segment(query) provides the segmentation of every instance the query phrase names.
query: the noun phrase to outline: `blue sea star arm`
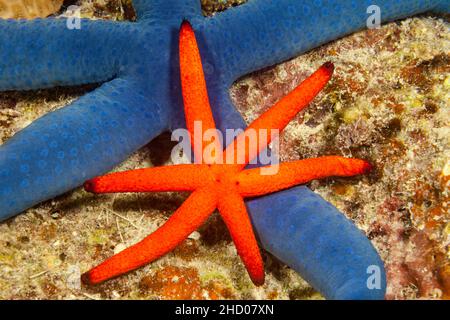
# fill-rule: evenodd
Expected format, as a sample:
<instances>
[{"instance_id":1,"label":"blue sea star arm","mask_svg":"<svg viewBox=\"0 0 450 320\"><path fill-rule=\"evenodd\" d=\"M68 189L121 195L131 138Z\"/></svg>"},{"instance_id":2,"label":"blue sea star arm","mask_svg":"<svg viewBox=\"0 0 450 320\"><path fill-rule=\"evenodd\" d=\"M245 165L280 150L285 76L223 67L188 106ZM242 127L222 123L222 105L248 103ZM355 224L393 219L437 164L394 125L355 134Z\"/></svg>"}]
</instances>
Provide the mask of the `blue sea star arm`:
<instances>
[{"instance_id":1,"label":"blue sea star arm","mask_svg":"<svg viewBox=\"0 0 450 320\"><path fill-rule=\"evenodd\" d=\"M156 21L161 20L169 20L176 16L182 19L187 19L194 16L201 16L202 13L200 0L133 0L133 6L136 12L138 19L143 20L152 20Z\"/></svg>"},{"instance_id":2,"label":"blue sea star arm","mask_svg":"<svg viewBox=\"0 0 450 320\"><path fill-rule=\"evenodd\" d=\"M386 288L386 277L383 263L374 247L365 235L349 220L333 206L304 186L300 186L284 191L248 201L247 205L259 240L264 248L299 273L303 278L328 299L361 299L365 300L384 299Z\"/></svg>"},{"instance_id":3,"label":"blue sea star arm","mask_svg":"<svg viewBox=\"0 0 450 320\"><path fill-rule=\"evenodd\" d=\"M259 0L249 2L239 7L232 8L211 18L203 30L209 47L218 48L217 68L221 70L226 81L230 84L239 77L246 74L291 58L330 41L367 27L367 22L370 15L367 11L370 6L375 4L379 7L382 21L390 21L432 10L448 12L449 7L448 0L404 0L400 1L382 0L374 2L370 0L319 0L315 1L303 0Z\"/></svg>"},{"instance_id":4,"label":"blue sea star arm","mask_svg":"<svg viewBox=\"0 0 450 320\"><path fill-rule=\"evenodd\" d=\"M113 78L119 70L119 64L120 46L124 46L119 32L119 24L108 21L81 20L81 29L68 30L66 19L38 19L31 21L21 20L17 21L0 19L0 91L11 90L21 90L38 89L58 86L77 85L89 83L102 82ZM115 50L117 54L111 54L111 50ZM47 36L51 31L51 37ZM88 42L91 46L85 46Z\"/></svg>"},{"instance_id":5,"label":"blue sea star arm","mask_svg":"<svg viewBox=\"0 0 450 320\"><path fill-rule=\"evenodd\" d=\"M36 204L79 186L87 179L110 170L155 136L167 129L168 123L167 108L162 109L158 102L147 98L145 90L133 79L119 79L104 84L95 91L84 96L72 104L49 114L39 119L7 141L0 149L0 220L3 220Z\"/></svg>"},{"instance_id":6,"label":"blue sea star arm","mask_svg":"<svg viewBox=\"0 0 450 320\"><path fill-rule=\"evenodd\" d=\"M432 11L436 13L442 14L446 14L446 15L450 14L450 1L442 1L442 3L438 4Z\"/></svg>"}]
</instances>

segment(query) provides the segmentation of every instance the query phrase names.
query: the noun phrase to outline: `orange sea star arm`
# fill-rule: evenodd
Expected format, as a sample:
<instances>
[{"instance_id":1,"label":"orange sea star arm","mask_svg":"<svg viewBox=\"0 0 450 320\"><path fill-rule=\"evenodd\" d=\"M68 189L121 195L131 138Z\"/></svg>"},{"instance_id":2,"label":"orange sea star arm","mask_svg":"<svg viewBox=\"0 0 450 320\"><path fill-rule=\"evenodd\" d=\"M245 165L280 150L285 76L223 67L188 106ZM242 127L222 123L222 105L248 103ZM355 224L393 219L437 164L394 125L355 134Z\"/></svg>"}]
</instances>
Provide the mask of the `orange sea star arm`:
<instances>
[{"instance_id":1,"label":"orange sea star arm","mask_svg":"<svg viewBox=\"0 0 450 320\"><path fill-rule=\"evenodd\" d=\"M250 277L255 285L262 285L264 282L264 267L260 252L244 202L241 196L234 191L227 190L219 199L218 204L219 211L228 229L235 244L237 251L246 267Z\"/></svg>"},{"instance_id":2,"label":"orange sea star arm","mask_svg":"<svg viewBox=\"0 0 450 320\"><path fill-rule=\"evenodd\" d=\"M237 148L241 145L245 145L245 161L239 163L239 167L243 168L263 150L272 140L270 129L278 129L280 133L292 119L296 115L308 105L326 85L331 78L334 68L333 63L327 62L292 91L254 121L249 126L244 133L240 134L233 143L226 148L225 154L232 152L236 156L238 152ZM263 143L257 134L258 140L257 148L250 148L246 143L238 144L239 139L245 139L246 134L251 130L259 131L261 129L267 129L267 138Z\"/></svg>"},{"instance_id":3,"label":"orange sea star arm","mask_svg":"<svg viewBox=\"0 0 450 320\"><path fill-rule=\"evenodd\" d=\"M97 193L134 192L180 191L192 191L204 185L211 179L210 171L207 165L202 165L185 164L178 165L140 169L113 173L95 178L88 181L84 184L86 191Z\"/></svg>"},{"instance_id":4,"label":"orange sea star arm","mask_svg":"<svg viewBox=\"0 0 450 320\"><path fill-rule=\"evenodd\" d=\"M89 284L96 284L128 272L151 262L171 251L194 231L203 224L216 207L216 200L215 193L205 189L199 189L191 194L190 196L176 212L168 219L169 220L154 232L136 244L113 256L89 271L82 276L83 282Z\"/></svg>"},{"instance_id":5,"label":"orange sea star arm","mask_svg":"<svg viewBox=\"0 0 450 320\"><path fill-rule=\"evenodd\" d=\"M181 25L179 40L180 72L187 130L189 130L195 157L197 161L204 158L203 151L208 144L215 143L221 157L222 148L218 137L214 120L211 110L202 64L201 58L194 32L189 22L185 21ZM212 142L202 140L203 132L212 128L213 137L211 137ZM202 129L201 136L194 136L194 132L195 122L201 123ZM201 162L210 163L214 160L208 158ZM214 157L220 156L215 154Z\"/></svg>"},{"instance_id":6,"label":"orange sea star arm","mask_svg":"<svg viewBox=\"0 0 450 320\"><path fill-rule=\"evenodd\" d=\"M306 183L312 180L333 176L337 176L346 177L366 173L371 170L371 165L367 162L363 160L336 156L327 156L325 157L315 158L283 163L270 168L275 174L261 175L261 168L250 169L241 171L238 176L238 192L244 197L258 196L274 192L300 184ZM266 173L271 173L267 169Z\"/></svg>"}]
</instances>

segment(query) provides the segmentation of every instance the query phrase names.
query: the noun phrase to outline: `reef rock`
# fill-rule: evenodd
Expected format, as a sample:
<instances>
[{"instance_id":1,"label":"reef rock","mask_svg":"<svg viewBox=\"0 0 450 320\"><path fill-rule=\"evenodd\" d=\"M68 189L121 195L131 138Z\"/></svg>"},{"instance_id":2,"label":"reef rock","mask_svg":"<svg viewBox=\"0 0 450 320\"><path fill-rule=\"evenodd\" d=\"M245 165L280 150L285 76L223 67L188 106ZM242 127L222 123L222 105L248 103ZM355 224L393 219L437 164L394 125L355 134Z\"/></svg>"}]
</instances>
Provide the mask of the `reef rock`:
<instances>
[{"instance_id":1,"label":"reef rock","mask_svg":"<svg viewBox=\"0 0 450 320\"><path fill-rule=\"evenodd\" d=\"M43 18L55 13L60 9L63 3L63 0L0 0L0 18L6 19L10 18L19 19L19 18L26 19Z\"/></svg>"}]
</instances>

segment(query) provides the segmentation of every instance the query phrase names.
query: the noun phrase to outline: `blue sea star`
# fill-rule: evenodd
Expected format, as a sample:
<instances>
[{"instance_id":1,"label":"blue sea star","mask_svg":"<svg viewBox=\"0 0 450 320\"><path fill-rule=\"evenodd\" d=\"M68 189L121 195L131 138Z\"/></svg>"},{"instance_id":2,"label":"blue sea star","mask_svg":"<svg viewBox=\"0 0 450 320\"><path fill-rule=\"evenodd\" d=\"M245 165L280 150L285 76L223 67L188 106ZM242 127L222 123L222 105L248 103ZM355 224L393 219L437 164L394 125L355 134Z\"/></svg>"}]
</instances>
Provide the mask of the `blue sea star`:
<instances>
[{"instance_id":1,"label":"blue sea star","mask_svg":"<svg viewBox=\"0 0 450 320\"><path fill-rule=\"evenodd\" d=\"M134 0L138 23L82 20L80 29L68 29L65 19L42 19L31 21L0 21L0 90L25 90L92 83L105 82L100 88L82 97L71 105L42 117L20 132L0 147L0 219L6 219L38 203L79 186L87 179L108 171L163 131L183 126L177 53L177 32L182 19L190 20L198 35L214 115L219 129L245 127L245 123L234 108L228 95L228 87L240 76L290 58L317 46L360 29L366 25L367 9L372 3L366 0L295 1L291 0L255 0L210 18L202 17L199 0ZM305 279L328 298L383 298L386 284L382 261L366 237L335 208L305 187L296 188L247 202L255 230L263 247L300 273ZM431 10L449 12L450 3L440 0L378 1L383 21L392 20ZM379 267L380 286L376 290L367 289L368 267Z\"/></svg>"}]
</instances>

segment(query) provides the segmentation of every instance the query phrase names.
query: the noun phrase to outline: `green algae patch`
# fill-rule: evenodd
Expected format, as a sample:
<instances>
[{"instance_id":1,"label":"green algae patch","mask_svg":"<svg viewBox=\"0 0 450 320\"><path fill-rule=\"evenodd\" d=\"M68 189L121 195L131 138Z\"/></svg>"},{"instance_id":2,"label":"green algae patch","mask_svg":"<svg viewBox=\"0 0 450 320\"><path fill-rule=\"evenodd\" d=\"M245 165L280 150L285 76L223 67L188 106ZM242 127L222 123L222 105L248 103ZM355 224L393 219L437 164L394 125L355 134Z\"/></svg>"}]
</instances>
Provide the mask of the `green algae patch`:
<instances>
[{"instance_id":1,"label":"green algae patch","mask_svg":"<svg viewBox=\"0 0 450 320\"><path fill-rule=\"evenodd\" d=\"M108 229L96 229L89 234L87 239L87 243L92 246L97 245L101 245L106 244L109 240L110 235L112 230Z\"/></svg>"},{"instance_id":2,"label":"green algae patch","mask_svg":"<svg viewBox=\"0 0 450 320\"><path fill-rule=\"evenodd\" d=\"M7 265L12 267L16 266L16 256L14 253L10 253L0 252L0 264Z\"/></svg>"}]
</instances>

